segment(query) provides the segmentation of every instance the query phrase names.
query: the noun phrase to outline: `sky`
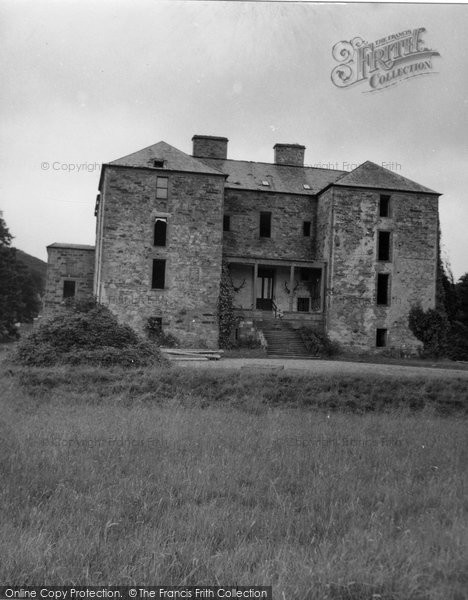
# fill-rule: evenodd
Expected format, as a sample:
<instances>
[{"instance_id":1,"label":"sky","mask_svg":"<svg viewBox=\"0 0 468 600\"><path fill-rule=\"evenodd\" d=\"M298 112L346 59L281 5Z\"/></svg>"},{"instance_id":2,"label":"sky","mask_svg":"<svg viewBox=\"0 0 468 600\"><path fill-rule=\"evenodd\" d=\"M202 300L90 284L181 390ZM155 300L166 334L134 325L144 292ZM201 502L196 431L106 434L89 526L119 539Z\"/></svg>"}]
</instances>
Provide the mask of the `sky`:
<instances>
[{"instance_id":1,"label":"sky","mask_svg":"<svg viewBox=\"0 0 468 600\"><path fill-rule=\"evenodd\" d=\"M443 254L456 279L468 270L467 242L468 206L468 72L464 50L468 20L468 4L335 4L300 2L256 2L104 0L46 1L0 0L0 67L2 75L0 94L0 207L17 247L46 261L46 245L56 242L94 244L95 229L94 206L102 164L163 140L190 155L194 133L228 137L228 158L272 162L274 143L299 143L306 146L305 163L318 166L325 164L347 170L369 159L442 194L439 204ZM441 55L432 57L431 72L370 93L369 81L341 88L333 84L330 73L338 65L331 52L336 43L360 37L370 43L404 31L423 27L425 46Z\"/></svg>"}]
</instances>

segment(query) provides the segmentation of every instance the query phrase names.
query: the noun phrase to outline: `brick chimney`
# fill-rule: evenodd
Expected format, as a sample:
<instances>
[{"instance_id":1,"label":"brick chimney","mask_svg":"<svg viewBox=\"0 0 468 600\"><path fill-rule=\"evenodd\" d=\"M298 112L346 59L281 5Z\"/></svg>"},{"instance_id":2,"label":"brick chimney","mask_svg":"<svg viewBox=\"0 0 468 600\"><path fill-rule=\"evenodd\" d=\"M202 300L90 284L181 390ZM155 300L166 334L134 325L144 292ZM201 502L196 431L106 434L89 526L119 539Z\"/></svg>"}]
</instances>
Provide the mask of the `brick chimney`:
<instances>
[{"instance_id":1,"label":"brick chimney","mask_svg":"<svg viewBox=\"0 0 468 600\"><path fill-rule=\"evenodd\" d=\"M275 164L281 165L304 166L304 160L305 146L297 144L275 144L274 149L274 160Z\"/></svg>"},{"instance_id":2,"label":"brick chimney","mask_svg":"<svg viewBox=\"0 0 468 600\"><path fill-rule=\"evenodd\" d=\"M227 151L228 139L224 137L209 136L203 135L195 135L192 137L193 147L193 157L204 158L208 158L227 159Z\"/></svg>"}]
</instances>

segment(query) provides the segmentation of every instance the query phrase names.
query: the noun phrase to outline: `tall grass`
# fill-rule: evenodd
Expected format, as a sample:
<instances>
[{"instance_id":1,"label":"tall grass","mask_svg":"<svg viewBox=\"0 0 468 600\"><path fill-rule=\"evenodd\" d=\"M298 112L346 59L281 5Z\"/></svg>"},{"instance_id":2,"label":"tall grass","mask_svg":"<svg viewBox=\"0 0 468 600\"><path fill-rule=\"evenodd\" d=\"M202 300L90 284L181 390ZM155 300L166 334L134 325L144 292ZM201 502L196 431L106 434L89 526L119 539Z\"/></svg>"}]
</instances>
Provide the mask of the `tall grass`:
<instances>
[{"instance_id":1,"label":"tall grass","mask_svg":"<svg viewBox=\"0 0 468 600\"><path fill-rule=\"evenodd\" d=\"M274 598L347 599L462 599L466 585L467 504L464 489L467 459L466 418L459 413L440 416L429 401L423 410L392 409L385 404L370 412L345 403L354 394L356 404L386 385L371 378L344 390L330 381L301 381L324 394L319 403L294 402L295 381L273 375L237 377L214 373L202 387L201 373L172 371L128 373L90 369L76 372L35 370L6 376L0 380L0 468L3 473L0 489L0 580L9 584L199 584L273 585ZM275 386L286 394L283 403L271 393ZM326 409L333 398L335 411Z\"/></svg>"}]
</instances>

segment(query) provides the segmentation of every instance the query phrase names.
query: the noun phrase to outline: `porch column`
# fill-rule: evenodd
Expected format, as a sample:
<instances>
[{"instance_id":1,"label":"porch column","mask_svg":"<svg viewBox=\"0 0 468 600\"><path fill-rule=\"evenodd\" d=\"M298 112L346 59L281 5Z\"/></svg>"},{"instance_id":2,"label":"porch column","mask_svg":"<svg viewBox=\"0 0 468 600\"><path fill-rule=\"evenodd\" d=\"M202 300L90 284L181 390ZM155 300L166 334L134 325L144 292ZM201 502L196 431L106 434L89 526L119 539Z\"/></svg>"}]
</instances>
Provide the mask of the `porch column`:
<instances>
[{"instance_id":1,"label":"porch column","mask_svg":"<svg viewBox=\"0 0 468 600\"><path fill-rule=\"evenodd\" d=\"M258 269L258 264L256 261L253 266L253 274L252 295L252 304L253 310L256 310L257 287Z\"/></svg>"},{"instance_id":2,"label":"porch column","mask_svg":"<svg viewBox=\"0 0 468 600\"><path fill-rule=\"evenodd\" d=\"M320 310L323 314L324 310L325 302L325 265L323 265L321 269L321 274L320 295Z\"/></svg>"},{"instance_id":3,"label":"porch column","mask_svg":"<svg viewBox=\"0 0 468 600\"><path fill-rule=\"evenodd\" d=\"M289 311L292 312L293 310L293 300L294 280L294 273L295 269L294 265L291 265L290 270L290 278L289 287L290 291L289 298Z\"/></svg>"}]
</instances>

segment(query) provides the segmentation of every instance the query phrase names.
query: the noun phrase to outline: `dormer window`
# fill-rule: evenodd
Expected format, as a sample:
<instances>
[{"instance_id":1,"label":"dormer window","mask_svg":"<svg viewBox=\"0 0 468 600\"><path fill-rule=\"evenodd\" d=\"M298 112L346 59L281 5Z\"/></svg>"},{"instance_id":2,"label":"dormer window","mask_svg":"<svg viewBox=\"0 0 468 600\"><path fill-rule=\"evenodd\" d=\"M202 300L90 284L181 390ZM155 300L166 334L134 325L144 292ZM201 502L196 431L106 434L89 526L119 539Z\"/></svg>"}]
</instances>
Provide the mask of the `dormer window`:
<instances>
[{"instance_id":1,"label":"dormer window","mask_svg":"<svg viewBox=\"0 0 468 600\"><path fill-rule=\"evenodd\" d=\"M153 160L153 167L156 168L164 168L165 164L165 161L162 159L157 159Z\"/></svg>"},{"instance_id":2,"label":"dormer window","mask_svg":"<svg viewBox=\"0 0 468 600\"><path fill-rule=\"evenodd\" d=\"M262 180L262 184L260 185L267 187L271 186L270 185L270 183L266 180Z\"/></svg>"}]
</instances>

